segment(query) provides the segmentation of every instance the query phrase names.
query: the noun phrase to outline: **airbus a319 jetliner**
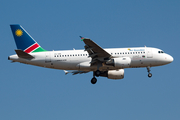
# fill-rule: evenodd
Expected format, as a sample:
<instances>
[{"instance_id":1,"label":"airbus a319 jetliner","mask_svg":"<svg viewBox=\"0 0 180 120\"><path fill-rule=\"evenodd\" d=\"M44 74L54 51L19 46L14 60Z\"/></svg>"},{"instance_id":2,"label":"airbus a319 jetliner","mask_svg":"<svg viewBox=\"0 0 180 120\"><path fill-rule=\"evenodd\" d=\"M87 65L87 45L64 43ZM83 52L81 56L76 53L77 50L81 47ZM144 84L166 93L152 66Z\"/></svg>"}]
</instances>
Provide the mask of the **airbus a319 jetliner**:
<instances>
[{"instance_id":1,"label":"airbus a319 jetliner","mask_svg":"<svg viewBox=\"0 0 180 120\"><path fill-rule=\"evenodd\" d=\"M7 58L13 62L18 62L37 66L55 69L59 69L64 70L66 74L70 73L75 74L80 74L89 72L93 70L93 77L90 82L94 85L97 81L96 77L103 76L101 77L106 77L110 79L124 79L124 68L133 68L146 67L148 72L148 77L152 77L152 74L150 72L150 67L159 66L171 63L173 61L173 57L165 53L161 50L156 48L147 47L122 48L118 48L104 49L102 48L90 39L82 37L81 36L81 40L85 43L84 50L74 50L52 51L47 51L40 46L28 33L22 26L18 25L10 25L16 43L17 49L15 50L16 54ZM72 72L65 71L67 70L72 70Z\"/></svg>"}]
</instances>

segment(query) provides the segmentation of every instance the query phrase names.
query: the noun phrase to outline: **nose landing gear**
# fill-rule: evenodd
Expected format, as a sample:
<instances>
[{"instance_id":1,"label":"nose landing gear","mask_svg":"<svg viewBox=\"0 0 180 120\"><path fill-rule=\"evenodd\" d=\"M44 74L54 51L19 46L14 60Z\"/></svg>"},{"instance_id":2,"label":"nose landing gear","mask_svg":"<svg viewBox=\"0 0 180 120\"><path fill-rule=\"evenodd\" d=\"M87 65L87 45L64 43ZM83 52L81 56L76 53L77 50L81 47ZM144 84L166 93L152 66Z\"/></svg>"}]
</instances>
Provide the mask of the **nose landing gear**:
<instances>
[{"instance_id":1,"label":"nose landing gear","mask_svg":"<svg viewBox=\"0 0 180 120\"><path fill-rule=\"evenodd\" d=\"M151 72L150 74L149 72L148 77L151 78L152 76Z\"/></svg>"},{"instance_id":2,"label":"nose landing gear","mask_svg":"<svg viewBox=\"0 0 180 120\"><path fill-rule=\"evenodd\" d=\"M151 78L152 77L152 73L149 72L151 71L149 65L147 68L148 73L148 77Z\"/></svg>"}]
</instances>

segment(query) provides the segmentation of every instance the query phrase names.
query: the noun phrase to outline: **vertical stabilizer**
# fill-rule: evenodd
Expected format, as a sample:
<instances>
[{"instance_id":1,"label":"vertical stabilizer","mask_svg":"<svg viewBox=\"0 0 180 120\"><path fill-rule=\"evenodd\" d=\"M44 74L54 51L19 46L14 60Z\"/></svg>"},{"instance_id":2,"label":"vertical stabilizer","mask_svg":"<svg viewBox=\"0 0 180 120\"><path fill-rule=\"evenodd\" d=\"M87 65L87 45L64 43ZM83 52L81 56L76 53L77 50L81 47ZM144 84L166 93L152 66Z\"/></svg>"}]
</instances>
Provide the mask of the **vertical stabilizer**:
<instances>
[{"instance_id":1,"label":"vertical stabilizer","mask_svg":"<svg viewBox=\"0 0 180 120\"><path fill-rule=\"evenodd\" d=\"M18 49L22 50L27 53L40 52L47 51L45 50L32 38L24 28L20 25L16 24L17 25L10 25L16 44L17 48Z\"/></svg>"}]
</instances>

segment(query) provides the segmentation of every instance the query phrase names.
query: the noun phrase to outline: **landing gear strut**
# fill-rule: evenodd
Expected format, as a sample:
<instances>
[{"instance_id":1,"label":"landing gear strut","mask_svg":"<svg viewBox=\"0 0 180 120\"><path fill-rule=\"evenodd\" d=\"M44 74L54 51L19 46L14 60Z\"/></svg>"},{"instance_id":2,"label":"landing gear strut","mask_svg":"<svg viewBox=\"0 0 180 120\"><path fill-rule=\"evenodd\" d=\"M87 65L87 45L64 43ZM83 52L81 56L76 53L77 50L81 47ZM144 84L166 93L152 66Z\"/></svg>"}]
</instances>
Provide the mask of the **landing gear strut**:
<instances>
[{"instance_id":1,"label":"landing gear strut","mask_svg":"<svg viewBox=\"0 0 180 120\"><path fill-rule=\"evenodd\" d=\"M147 68L148 73L148 77L151 78L152 76L153 75L149 72L151 71L149 65Z\"/></svg>"},{"instance_id":2,"label":"landing gear strut","mask_svg":"<svg viewBox=\"0 0 180 120\"><path fill-rule=\"evenodd\" d=\"M101 71L98 69L103 65L101 64L103 63L99 62L98 61L97 70L93 72L93 78L91 79L91 83L94 84L96 84L97 80L95 77L95 76L98 77L101 75Z\"/></svg>"}]
</instances>

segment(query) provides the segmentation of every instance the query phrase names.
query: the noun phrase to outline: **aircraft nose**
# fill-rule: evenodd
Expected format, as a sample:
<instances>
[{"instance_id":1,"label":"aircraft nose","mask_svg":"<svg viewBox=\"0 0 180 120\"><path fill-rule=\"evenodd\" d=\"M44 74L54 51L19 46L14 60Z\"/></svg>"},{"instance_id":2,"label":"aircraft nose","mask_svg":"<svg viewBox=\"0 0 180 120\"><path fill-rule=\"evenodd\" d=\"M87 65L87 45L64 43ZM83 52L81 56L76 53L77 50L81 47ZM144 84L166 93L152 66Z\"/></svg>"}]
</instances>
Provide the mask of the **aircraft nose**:
<instances>
[{"instance_id":1,"label":"aircraft nose","mask_svg":"<svg viewBox=\"0 0 180 120\"><path fill-rule=\"evenodd\" d=\"M172 56L168 55L166 58L166 60L169 64L170 63L174 60Z\"/></svg>"},{"instance_id":2,"label":"aircraft nose","mask_svg":"<svg viewBox=\"0 0 180 120\"><path fill-rule=\"evenodd\" d=\"M170 56L169 60L170 58L170 62L174 62L172 61L174 60L172 56Z\"/></svg>"}]
</instances>

